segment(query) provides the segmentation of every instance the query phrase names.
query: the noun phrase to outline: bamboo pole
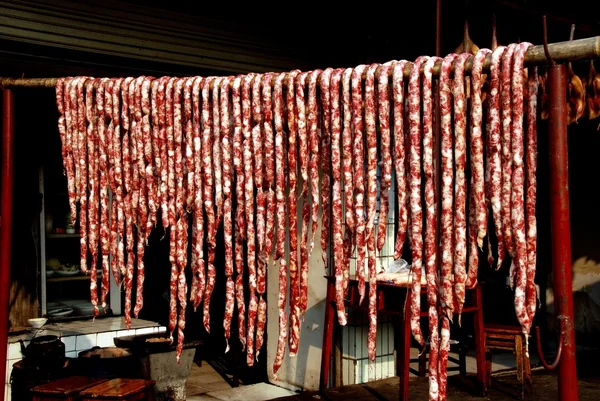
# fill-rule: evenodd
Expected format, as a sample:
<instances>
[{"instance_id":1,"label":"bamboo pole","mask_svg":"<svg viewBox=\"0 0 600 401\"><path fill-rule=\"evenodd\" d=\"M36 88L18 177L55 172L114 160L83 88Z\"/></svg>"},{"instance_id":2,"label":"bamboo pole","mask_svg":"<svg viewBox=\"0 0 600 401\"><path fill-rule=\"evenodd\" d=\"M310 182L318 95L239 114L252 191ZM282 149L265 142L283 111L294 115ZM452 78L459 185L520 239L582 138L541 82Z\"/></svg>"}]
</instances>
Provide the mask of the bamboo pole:
<instances>
[{"instance_id":1,"label":"bamboo pole","mask_svg":"<svg viewBox=\"0 0 600 401\"><path fill-rule=\"evenodd\" d=\"M600 36L596 36L572 41L559 42L548 45L549 54L555 62L560 63L592 59L600 57ZM56 86L57 78L14 78L2 77L0 80L0 86L6 88L53 88ZM545 55L543 45L537 45L529 48L525 56L525 65L539 65L550 64ZM404 72L404 77L409 78L412 68L412 63L407 63ZM473 57L470 57L465 64L465 72L470 72L472 67ZM439 75L441 66L441 60L433 67L433 76ZM489 69L491 61L491 54L486 57L484 65L485 70ZM390 70L390 75L394 72Z\"/></svg>"}]
</instances>

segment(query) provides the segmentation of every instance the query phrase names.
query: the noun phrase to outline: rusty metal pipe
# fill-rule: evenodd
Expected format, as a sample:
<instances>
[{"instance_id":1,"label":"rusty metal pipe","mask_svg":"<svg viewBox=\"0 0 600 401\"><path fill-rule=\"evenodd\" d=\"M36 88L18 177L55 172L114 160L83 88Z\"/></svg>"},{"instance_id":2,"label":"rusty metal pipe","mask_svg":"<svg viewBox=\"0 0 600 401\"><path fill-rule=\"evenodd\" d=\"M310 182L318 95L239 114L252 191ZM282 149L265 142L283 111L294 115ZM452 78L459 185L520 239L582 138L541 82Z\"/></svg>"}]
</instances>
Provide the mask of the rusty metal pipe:
<instances>
[{"instance_id":1,"label":"rusty metal pipe","mask_svg":"<svg viewBox=\"0 0 600 401\"><path fill-rule=\"evenodd\" d=\"M0 361L6 361L7 346L2 346L8 342L9 301L11 257L13 186L13 161L14 139L14 99L12 90L4 89L2 99L2 108L3 112L1 157L0 220L0 345ZM0 376L4 381L6 377L6 363L0 363ZM5 392L0 391L0 400L3 401Z\"/></svg>"},{"instance_id":2,"label":"rusty metal pipe","mask_svg":"<svg viewBox=\"0 0 600 401\"><path fill-rule=\"evenodd\" d=\"M561 62L587 60L600 57L600 36L596 36L587 38L564 42L553 43L548 45L548 50L551 58L557 62ZM56 86L57 78L16 78L0 77L0 86L7 88L37 88L41 87L52 88ZM543 45L529 47L525 55L525 65L544 65L548 63L546 55ZM442 62L440 61L435 64L432 74L439 77ZM473 57L470 57L465 64L465 73L471 72L472 67ZM404 77L409 78L412 68L412 63L407 63L404 70ZM488 71L491 63L491 54L486 57L483 68ZM424 65L420 68L422 73ZM365 71L363 79L367 76ZM390 69L390 75L394 72ZM378 68L376 75L380 72ZM272 82L274 85L275 77Z\"/></svg>"},{"instance_id":3,"label":"rusty metal pipe","mask_svg":"<svg viewBox=\"0 0 600 401\"><path fill-rule=\"evenodd\" d=\"M563 401L578 401L578 393L576 367L576 354L573 319L572 268L570 226L568 159L566 95L567 79L567 73L565 64L550 66L548 70L549 104L549 142L550 176L552 273L554 294L554 305L555 315L562 317L560 338L562 338L562 352L558 367L558 377L559 399Z\"/></svg>"}]
</instances>

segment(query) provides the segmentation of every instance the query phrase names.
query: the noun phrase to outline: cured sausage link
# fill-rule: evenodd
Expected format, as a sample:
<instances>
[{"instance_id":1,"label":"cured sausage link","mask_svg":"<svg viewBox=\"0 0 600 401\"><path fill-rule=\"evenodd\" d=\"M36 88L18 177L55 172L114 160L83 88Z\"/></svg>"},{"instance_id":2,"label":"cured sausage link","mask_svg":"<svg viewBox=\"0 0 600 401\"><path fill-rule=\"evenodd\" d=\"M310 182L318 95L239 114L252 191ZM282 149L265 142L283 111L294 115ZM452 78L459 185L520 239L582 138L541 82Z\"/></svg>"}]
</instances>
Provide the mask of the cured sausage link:
<instances>
[{"instance_id":1,"label":"cured sausage link","mask_svg":"<svg viewBox=\"0 0 600 401\"><path fill-rule=\"evenodd\" d=\"M367 148L367 211L366 236L368 256L369 306L369 328L367 341L369 360L375 361L376 349L377 313L377 291L376 268L375 250L376 246L375 227L376 202L377 192L377 144L375 90L374 75L379 64L371 64L367 70L367 75L365 83L365 113Z\"/></svg>"},{"instance_id":2,"label":"cured sausage link","mask_svg":"<svg viewBox=\"0 0 600 401\"><path fill-rule=\"evenodd\" d=\"M321 75L320 84L322 115L321 140L320 145L321 153L320 157L321 175L321 205L322 209L321 220L321 235L320 242L325 270L328 266L328 258L327 260L331 223L332 204L331 199L331 170L330 165L332 156L331 141L331 129L332 129L330 101L331 96L330 91L330 84L332 73L335 71L331 68L326 68Z\"/></svg>"},{"instance_id":3,"label":"cured sausage link","mask_svg":"<svg viewBox=\"0 0 600 401\"><path fill-rule=\"evenodd\" d=\"M450 80L451 67L458 55L450 54L443 59L440 76L439 89L441 121L441 166L442 170L441 191L441 215L440 222L441 230L440 234L441 248L441 302L444 313L448 318L452 319L454 304L454 282L452 274L453 260L453 212L452 208L454 199L453 188L454 183L453 168L453 143L452 120L452 110ZM441 390L441 374L440 376L440 392Z\"/></svg>"},{"instance_id":4,"label":"cured sausage link","mask_svg":"<svg viewBox=\"0 0 600 401\"><path fill-rule=\"evenodd\" d=\"M244 179L243 152L243 137L241 88L242 76L236 77L232 86L232 96L233 110L234 130L232 152L233 150L233 162L236 175L236 209L235 232L235 262L236 274L234 286L235 286L236 302L238 313L238 335L241 345L242 351L245 350L246 342L246 328L244 290L243 284L244 262L244 254L243 239L245 235Z\"/></svg>"},{"instance_id":5,"label":"cured sausage link","mask_svg":"<svg viewBox=\"0 0 600 401\"><path fill-rule=\"evenodd\" d=\"M222 140L221 145L222 154L223 190L224 201L223 206L223 226L225 250L226 300L223 326L227 345L226 352L228 352L229 348L230 329L235 301L235 292L234 283L232 278L234 270L233 241L233 230L232 199L231 184L233 175L232 153L230 132L229 97L229 91L230 79L227 77L221 81L220 96L220 116Z\"/></svg>"},{"instance_id":6,"label":"cured sausage link","mask_svg":"<svg viewBox=\"0 0 600 401\"><path fill-rule=\"evenodd\" d=\"M354 189L355 195L354 206L356 230L355 229L357 255L356 268L356 273L358 280L359 304L362 304L366 290L365 280L366 248L364 206L365 204L364 165L358 161L365 159L363 144L363 132L362 81L362 75L367 66L359 65L354 70L352 74L352 117L354 129L353 156L354 162Z\"/></svg>"},{"instance_id":7,"label":"cured sausage link","mask_svg":"<svg viewBox=\"0 0 600 401\"><path fill-rule=\"evenodd\" d=\"M297 195L297 148L296 141L300 123L297 120L297 114L294 83L299 71L293 71L287 75L285 81L287 89L286 97L288 129L288 180L289 192L287 201L289 221L289 270L290 292L289 341L289 356L294 357L298 349L300 334L300 316L299 293L298 264L298 250Z\"/></svg>"},{"instance_id":8,"label":"cured sausage link","mask_svg":"<svg viewBox=\"0 0 600 401\"><path fill-rule=\"evenodd\" d=\"M436 222L437 218L433 177L433 112L432 73L433 67L437 61L442 60L438 57L431 57L425 62L423 77L423 167L425 178L425 205L426 209L425 248L425 255L429 325L429 340L430 344L429 359L429 400L438 400L439 393L438 376L439 332L437 306L437 277L436 264L437 254L436 233Z\"/></svg>"},{"instance_id":9,"label":"cured sausage link","mask_svg":"<svg viewBox=\"0 0 600 401\"><path fill-rule=\"evenodd\" d=\"M387 237L387 227L388 223L387 219L389 207L389 192L392 180L392 155L390 147L391 145L390 120L389 83L389 71L391 67L391 63L381 65L378 77L378 112L380 133L381 163L380 198L379 223L377 233L377 251L381 253Z\"/></svg>"},{"instance_id":10,"label":"cured sausage link","mask_svg":"<svg viewBox=\"0 0 600 401\"><path fill-rule=\"evenodd\" d=\"M466 106L464 72L465 63L471 57L467 52L458 56L455 62L454 84L453 88L454 98L454 135L455 139L454 146L455 167L454 226L454 289L456 301L456 311L460 324L462 310L465 298L465 285L467 278L467 230L466 207L466 180L465 176L467 147L466 142Z\"/></svg>"},{"instance_id":11,"label":"cured sausage link","mask_svg":"<svg viewBox=\"0 0 600 401\"><path fill-rule=\"evenodd\" d=\"M341 160L340 141L341 137L340 106L340 82L342 77L343 69L334 70L331 80L330 91L331 139L331 162L333 183L332 206L332 221L334 265L335 279L335 297L338 321L341 326L346 325L347 320L344 303L344 272L346 269L346 263L342 233L342 220L341 177Z\"/></svg>"},{"instance_id":12,"label":"cured sausage link","mask_svg":"<svg viewBox=\"0 0 600 401\"><path fill-rule=\"evenodd\" d=\"M475 216L477 228L477 244L480 250L483 246L483 240L486 236L487 216L484 186L484 169L483 152L482 129L483 111L481 93L483 64L487 55L492 52L488 49L481 49L476 54L473 62L472 79L472 84L473 88L472 95L470 143L471 151L471 168L473 184L472 190L474 198Z\"/></svg>"},{"instance_id":13,"label":"cured sausage link","mask_svg":"<svg viewBox=\"0 0 600 401\"><path fill-rule=\"evenodd\" d=\"M257 282L256 279L256 253L254 219L254 180L253 157L253 143L252 130L250 126L251 120L251 95L250 93L253 75L246 75L243 80L241 97L242 107L242 127L244 140L243 147L243 157L245 182L244 201L246 224L247 248L248 280L250 302L248 308L246 337L247 357L247 364L252 367L254 363L254 338L258 301L256 295Z\"/></svg>"},{"instance_id":14,"label":"cured sausage link","mask_svg":"<svg viewBox=\"0 0 600 401\"><path fill-rule=\"evenodd\" d=\"M500 63L506 48L500 45L492 54L492 60L490 68L490 85L488 117L489 121L489 132L487 133L488 147L490 193L489 195L498 246L498 257L496 269L500 268L505 256L504 232L503 228L501 196L502 188L501 146L500 97L501 97L500 84Z\"/></svg>"},{"instance_id":15,"label":"cured sausage link","mask_svg":"<svg viewBox=\"0 0 600 401\"><path fill-rule=\"evenodd\" d=\"M501 107L502 129L501 143L502 155L502 184L501 197L503 238L507 250L510 256L514 258L514 248L511 224L511 188L512 166L511 148L512 136L512 114L511 101L512 97L511 82L514 52L518 45L516 44L509 44L502 57L501 86ZM511 273L510 285L513 286L514 282L514 277Z\"/></svg>"},{"instance_id":16,"label":"cured sausage link","mask_svg":"<svg viewBox=\"0 0 600 401\"><path fill-rule=\"evenodd\" d=\"M351 102L351 80L353 69L348 68L343 71L342 86L343 119L342 140L342 156L344 195L345 218L344 245L343 282L344 295L349 287L350 267L350 258L352 253L353 241L356 237L355 235L356 225L354 217L355 216L353 196L354 198L353 169L353 148Z\"/></svg>"},{"instance_id":17,"label":"cured sausage link","mask_svg":"<svg viewBox=\"0 0 600 401\"><path fill-rule=\"evenodd\" d=\"M538 76L537 67L529 68L528 87L527 142L526 164L527 184L526 194L527 238L527 260L528 264L527 273L527 298L528 304L527 308L530 321L532 322L536 312L537 300L535 284L537 242L536 211L536 193L537 179L536 175L537 163L537 108Z\"/></svg>"},{"instance_id":18,"label":"cured sausage link","mask_svg":"<svg viewBox=\"0 0 600 401\"><path fill-rule=\"evenodd\" d=\"M308 135L310 152L309 165L310 192L311 194L311 208L312 231L308 254L309 258L314 247L314 240L318 227L319 215L318 217L319 199L319 151L318 110L316 86L318 79L322 72L321 70L314 70L309 74L308 105L308 114L307 118L308 126ZM301 281L308 283L308 263L304 264L301 273ZM304 293L307 291L303 285L302 294L303 303L305 306ZM304 305L303 314L306 309Z\"/></svg>"},{"instance_id":19,"label":"cured sausage link","mask_svg":"<svg viewBox=\"0 0 600 401\"><path fill-rule=\"evenodd\" d=\"M203 301L203 323L206 331L210 332L210 301L215 284L216 272L214 265L214 255L216 244L216 231L215 204L213 200L213 196L212 151L213 147L212 140L212 115L210 105L210 86L214 81L216 86L214 78L210 77L203 80L201 96L202 96L202 139L201 143L204 178L203 185L203 200L207 221L208 261L206 275L206 286Z\"/></svg>"},{"instance_id":20,"label":"cured sausage link","mask_svg":"<svg viewBox=\"0 0 600 401\"><path fill-rule=\"evenodd\" d=\"M408 217L406 201L407 200L405 162L406 158L404 125L405 127L404 114L404 91L403 72L407 61L403 60L396 63L393 70L393 92L394 110L393 114L394 122L394 163L396 178L396 187L398 206L398 211L397 234L395 242L395 247L394 260L401 257L407 230Z\"/></svg>"},{"instance_id":21,"label":"cured sausage link","mask_svg":"<svg viewBox=\"0 0 600 401\"><path fill-rule=\"evenodd\" d=\"M408 94L410 146L409 161L409 173L408 171L411 221L412 274L411 299L411 330L414 338L419 344L424 345L425 341L421 332L420 323L420 299L423 256L422 250L423 246L421 192L421 115L420 104L421 100L420 81L420 67L430 58L426 56L420 56L415 60L409 79Z\"/></svg>"},{"instance_id":22,"label":"cured sausage link","mask_svg":"<svg viewBox=\"0 0 600 401\"><path fill-rule=\"evenodd\" d=\"M274 87L274 110L275 132L275 154L277 217L277 242L274 260L279 260L279 281L278 304L279 328L277 346L275 360L273 364L273 371L275 376L282 363L285 353L287 338L287 315L286 311L287 293L288 282L287 277L287 265L285 257L286 229L286 209L285 186L286 182L285 175L285 165L286 151L284 141L285 134L283 128L283 83L287 74L284 73L277 75Z\"/></svg>"},{"instance_id":23,"label":"cured sausage link","mask_svg":"<svg viewBox=\"0 0 600 401\"><path fill-rule=\"evenodd\" d=\"M519 45L515 51L512 74L512 135L511 152L513 161L511 203L511 220L515 254L513 261L516 267L515 311L524 334L528 335L532 323L527 309L528 263L525 210L524 199L524 173L523 158L524 154L523 115L524 110L523 105L524 98L523 91L523 70L524 56L527 49L532 44L524 42Z\"/></svg>"}]
</instances>

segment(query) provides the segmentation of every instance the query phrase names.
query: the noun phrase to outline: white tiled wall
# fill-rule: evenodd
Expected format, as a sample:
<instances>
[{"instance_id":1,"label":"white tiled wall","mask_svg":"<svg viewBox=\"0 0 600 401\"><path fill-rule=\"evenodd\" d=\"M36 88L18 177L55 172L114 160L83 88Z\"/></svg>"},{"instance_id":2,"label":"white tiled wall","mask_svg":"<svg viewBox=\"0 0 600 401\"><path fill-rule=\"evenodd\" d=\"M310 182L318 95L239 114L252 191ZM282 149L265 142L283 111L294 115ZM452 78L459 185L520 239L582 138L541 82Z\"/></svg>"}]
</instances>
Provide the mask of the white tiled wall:
<instances>
[{"instance_id":1,"label":"white tiled wall","mask_svg":"<svg viewBox=\"0 0 600 401\"><path fill-rule=\"evenodd\" d=\"M61 336L61 340L65 345L65 353L67 358L77 358L79 352L90 349L95 346L104 347L114 346L114 338L135 335L148 334L158 332L166 332L166 327L152 326L154 327L142 327L129 330L118 330L93 333L66 335ZM21 360L22 358L20 343L16 342L8 343L7 354L6 369L5 400L10 401L10 380L13 364ZM103 319L108 321L96 327L98 328L109 327L121 328L121 323L116 323L108 322L109 319ZM29 345L29 341L24 341L25 346ZM68 328L72 331L72 326ZM92 327L96 323L92 323ZM119 317L118 320L123 320ZM152 322L147 323L154 324Z\"/></svg>"},{"instance_id":2,"label":"white tiled wall","mask_svg":"<svg viewBox=\"0 0 600 401\"><path fill-rule=\"evenodd\" d=\"M368 358L367 337L369 324L367 314L363 311L347 309L348 315L348 324L341 329L341 345L342 349L341 372L343 385L364 383L370 381L387 378L395 375L394 336L394 327L389 317L382 315L378 316L376 360L371 363ZM382 252L376 255L377 272L387 269L393 262L395 238L395 221L394 217L395 205L395 191L392 185L389 196L389 208L387 218L387 225L386 240ZM350 277L355 276L356 270L356 252L350 260ZM378 216L375 222L377 236ZM379 201L377 207L379 212Z\"/></svg>"}]
</instances>

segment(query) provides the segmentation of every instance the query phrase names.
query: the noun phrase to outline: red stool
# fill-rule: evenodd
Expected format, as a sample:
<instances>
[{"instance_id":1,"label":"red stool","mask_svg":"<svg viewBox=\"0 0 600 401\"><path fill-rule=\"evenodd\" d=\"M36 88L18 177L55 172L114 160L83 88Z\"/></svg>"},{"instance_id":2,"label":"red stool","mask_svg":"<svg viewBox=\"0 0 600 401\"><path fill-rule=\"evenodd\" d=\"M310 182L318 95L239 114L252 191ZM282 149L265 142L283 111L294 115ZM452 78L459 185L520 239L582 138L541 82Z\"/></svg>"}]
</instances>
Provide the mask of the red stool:
<instances>
[{"instance_id":1,"label":"red stool","mask_svg":"<svg viewBox=\"0 0 600 401\"><path fill-rule=\"evenodd\" d=\"M80 400L80 393L86 389L107 381L106 379L93 378L81 376L74 376L54 381L41 385L37 386L32 389L33 401L73 401Z\"/></svg>"}]
</instances>

